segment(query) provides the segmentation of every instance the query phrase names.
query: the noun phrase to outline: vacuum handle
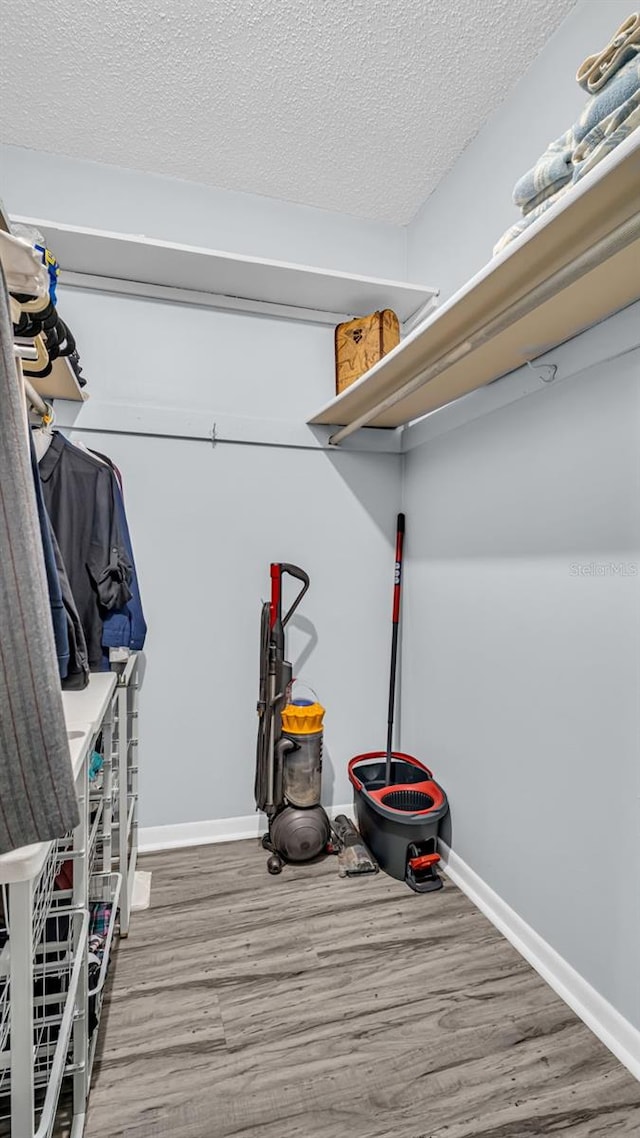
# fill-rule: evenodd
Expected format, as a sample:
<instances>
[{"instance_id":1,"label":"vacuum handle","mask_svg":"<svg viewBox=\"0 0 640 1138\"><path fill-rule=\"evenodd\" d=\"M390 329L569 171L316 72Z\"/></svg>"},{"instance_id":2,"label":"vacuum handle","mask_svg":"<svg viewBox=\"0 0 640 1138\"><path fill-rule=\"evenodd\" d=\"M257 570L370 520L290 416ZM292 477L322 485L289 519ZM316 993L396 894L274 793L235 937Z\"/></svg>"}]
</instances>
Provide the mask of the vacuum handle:
<instances>
[{"instance_id":1,"label":"vacuum handle","mask_svg":"<svg viewBox=\"0 0 640 1138\"><path fill-rule=\"evenodd\" d=\"M298 607L310 584L310 579L306 572L297 566L289 563L281 563L280 566L281 573L285 573L302 582L303 587L297 595L282 621L282 627L284 628Z\"/></svg>"}]
</instances>

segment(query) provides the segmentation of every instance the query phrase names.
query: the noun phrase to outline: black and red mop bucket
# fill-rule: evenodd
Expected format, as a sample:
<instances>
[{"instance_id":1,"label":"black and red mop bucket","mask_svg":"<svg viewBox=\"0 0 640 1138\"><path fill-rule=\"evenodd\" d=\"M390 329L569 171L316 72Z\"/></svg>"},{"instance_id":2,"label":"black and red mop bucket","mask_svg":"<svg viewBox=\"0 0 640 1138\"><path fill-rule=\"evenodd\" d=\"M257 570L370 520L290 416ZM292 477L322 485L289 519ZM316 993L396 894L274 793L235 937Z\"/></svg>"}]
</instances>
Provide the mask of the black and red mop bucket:
<instances>
[{"instance_id":1,"label":"black and red mop bucket","mask_svg":"<svg viewBox=\"0 0 640 1138\"><path fill-rule=\"evenodd\" d=\"M442 887L442 882L436 871L438 860L437 843L439 826L449 810L446 794L433 779L432 772L416 758L399 752L392 752L390 777L387 781L387 752L371 752L353 757L348 766L348 775L354 789L354 802L357 825L363 839L382 869L394 878L404 881L417 892L429 892Z\"/></svg>"},{"instance_id":2,"label":"black and red mop bucket","mask_svg":"<svg viewBox=\"0 0 640 1138\"><path fill-rule=\"evenodd\" d=\"M354 790L354 802L357 824L363 839L383 870L396 879L404 881L416 892L429 892L442 888L442 881L435 870L439 860L437 845L439 827L449 810L446 794L434 780L431 770L413 756L392 750L397 657L405 518L399 513L397 523L387 747L386 752L371 752L354 757L348 764L348 775Z\"/></svg>"}]
</instances>

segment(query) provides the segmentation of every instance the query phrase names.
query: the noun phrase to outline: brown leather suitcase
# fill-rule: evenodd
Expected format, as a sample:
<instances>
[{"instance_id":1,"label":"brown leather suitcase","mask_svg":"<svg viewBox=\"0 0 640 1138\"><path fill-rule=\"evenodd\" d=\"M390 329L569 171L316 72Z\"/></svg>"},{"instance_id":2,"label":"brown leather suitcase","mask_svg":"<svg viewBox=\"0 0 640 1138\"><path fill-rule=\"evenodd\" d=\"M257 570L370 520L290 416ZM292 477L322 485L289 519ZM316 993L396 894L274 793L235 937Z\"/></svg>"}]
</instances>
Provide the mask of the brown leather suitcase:
<instances>
[{"instance_id":1,"label":"brown leather suitcase","mask_svg":"<svg viewBox=\"0 0 640 1138\"><path fill-rule=\"evenodd\" d=\"M356 319L337 325L335 332L336 382L336 394L340 393L367 371L400 342L400 330L398 318L392 310L387 309Z\"/></svg>"}]
</instances>

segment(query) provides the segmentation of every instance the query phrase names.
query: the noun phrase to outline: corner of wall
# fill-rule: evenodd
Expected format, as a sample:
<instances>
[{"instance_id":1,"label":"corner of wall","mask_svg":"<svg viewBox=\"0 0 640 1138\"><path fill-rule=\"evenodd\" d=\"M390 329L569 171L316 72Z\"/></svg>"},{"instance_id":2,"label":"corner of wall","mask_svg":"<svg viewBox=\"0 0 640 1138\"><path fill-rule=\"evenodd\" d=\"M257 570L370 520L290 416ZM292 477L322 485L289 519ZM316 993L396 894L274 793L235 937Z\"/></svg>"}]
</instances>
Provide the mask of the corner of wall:
<instances>
[{"instance_id":1,"label":"corner of wall","mask_svg":"<svg viewBox=\"0 0 640 1138\"><path fill-rule=\"evenodd\" d=\"M501 105L496 109L420 209L407 229L407 279L416 282L428 278L441 289L441 299L449 297L490 260L495 243L519 215L512 201L512 187L520 176L533 165L550 141L567 129L583 109L586 97L574 78L580 61L604 45L628 13L628 0L583 0L570 11Z\"/></svg>"}]
</instances>

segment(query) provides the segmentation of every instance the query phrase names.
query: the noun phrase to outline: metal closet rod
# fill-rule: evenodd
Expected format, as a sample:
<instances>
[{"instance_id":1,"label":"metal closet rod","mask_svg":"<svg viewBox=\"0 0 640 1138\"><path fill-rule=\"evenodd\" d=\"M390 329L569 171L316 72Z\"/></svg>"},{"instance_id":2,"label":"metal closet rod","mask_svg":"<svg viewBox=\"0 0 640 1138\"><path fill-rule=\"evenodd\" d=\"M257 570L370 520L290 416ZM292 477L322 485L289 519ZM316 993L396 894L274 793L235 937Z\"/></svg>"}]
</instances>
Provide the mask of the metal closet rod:
<instances>
[{"instance_id":1,"label":"metal closet rod","mask_svg":"<svg viewBox=\"0 0 640 1138\"><path fill-rule=\"evenodd\" d=\"M49 410L46 404L42 398L37 392L29 380L23 375L24 390L27 399L31 406L40 414L44 416L48 414Z\"/></svg>"},{"instance_id":2,"label":"metal closet rod","mask_svg":"<svg viewBox=\"0 0 640 1138\"><path fill-rule=\"evenodd\" d=\"M329 442L335 446L407 397L496 336L520 318L525 316L596 267L626 247L640 236L640 214L636 214L604 237L574 260L557 271L472 334L464 341L398 389L330 437Z\"/></svg>"}]
</instances>

